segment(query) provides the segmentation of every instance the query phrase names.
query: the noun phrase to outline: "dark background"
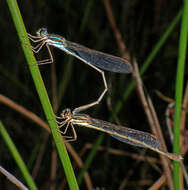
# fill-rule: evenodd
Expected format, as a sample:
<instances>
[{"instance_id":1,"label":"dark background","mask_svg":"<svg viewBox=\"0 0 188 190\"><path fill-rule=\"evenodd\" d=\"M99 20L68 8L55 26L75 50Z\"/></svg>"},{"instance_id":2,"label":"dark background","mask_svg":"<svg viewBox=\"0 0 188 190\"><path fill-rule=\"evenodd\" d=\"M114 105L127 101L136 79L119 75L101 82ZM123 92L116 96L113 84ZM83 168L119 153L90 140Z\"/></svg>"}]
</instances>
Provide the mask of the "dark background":
<instances>
[{"instance_id":1,"label":"dark background","mask_svg":"<svg viewBox=\"0 0 188 190\"><path fill-rule=\"evenodd\" d=\"M79 1L63 0L53 1L48 0L32 1L23 1L17 1L28 33L35 35L36 30L42 27L47 27L49 33L53 33L61 35L67 39L81 44L87 47L114 55L121 56L120 52L106 13L102 0L92 1L81 0ZM159 40L181 8L183 2L179 1L159 1L120 0L111 2L112 9L116 23L128 50L131 56L135 56L140 68L146 59L155 45ZM5 1L0 1L0 34L1 38L0 49L1 53L0 68L0 93L16 102L39 116L45 120L44 114L37 94L12 20L7 5ZM94 187L103 187L106 189L117 189L127 179L126 189L146 189L150 186L159 178L162 169L160 164L154 166L146 162L141 162L128 156L121 156L110 154L106 151L101 152L99 151L91 165L89 171ZM63 91L62 101L58 105L58 114L64 107L74 108L93 101L99 96L103 89L103 85L101 75L78 60L74 59L72 64L70 63L71 57L60 50L52 48L55 63L57 82L57 92L62 79L68 82ZM158 90L167 96L174 98L180 24L179 23L157 55L143 77L143 81L146 88L153 101L155 107L160 120L167 143L169 151L173 150L166 129L165 120L165 111L167 104L157 96L154 90ZM35 160L34 152L43 142L45 131L34 123L5 105L1 104L0 113L0 117L7 129L29 169L32 170ZM117 103L122 100L122 97L132 78L132 75L123 75L105 72L109 89L101 104L87 110L87 113L93 117L108 121ZM134 90L128 100L123 102L123 108L118 114L118 118L122 125L126 125L133 128L145 131L150 131L149 126L137 94ZM50 164L52 148L51 143L51 137L47 143L43 160L35 180L40 189L47 189L50 176ZM102 145L108 148L120 149L126 152L152 156L159 158L157 154L149 150L144 150L124 144L106 135ZM94 143L100 133L89 129L76 128L79 139L71 144L78 153L84 147L86 143ZM21 179L20 173L16 165L3 141L0 141L0 163L8 170ZM40 66L40 70L51 100L52 100L51 65ZM58 159L58 166L56 182L57 188L63 175L63 171ZM9 182L0 180L0 188L4 187L15 188ZM37 55L37 59L44 59L47 55L45 50L41 54ZM85 183L83 183L80 189L85 189ZM89 151L83 157L83 161L85 160ZM76 176L80 170L75 169ZM68 73L65 79L63 78L66 73ZM65 69L69 68L69 72Z\"/></svg>"}]
</instances>

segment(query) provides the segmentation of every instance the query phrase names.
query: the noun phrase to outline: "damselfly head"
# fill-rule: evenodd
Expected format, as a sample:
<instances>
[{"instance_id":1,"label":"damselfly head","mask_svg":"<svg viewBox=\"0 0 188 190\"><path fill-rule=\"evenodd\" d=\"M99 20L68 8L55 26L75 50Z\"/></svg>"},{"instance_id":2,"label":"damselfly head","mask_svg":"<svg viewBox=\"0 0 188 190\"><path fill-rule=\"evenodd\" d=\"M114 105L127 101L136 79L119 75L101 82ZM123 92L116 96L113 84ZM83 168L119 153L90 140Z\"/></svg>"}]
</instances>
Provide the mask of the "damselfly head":
<instances>
[{"instance_id":1,"label":"damselfly head","mask_svg":"<svg viewBox=\"0 0 188 190\"><path fill-rule=\"evenodd\" d=\"M62 119L68 119L72 118L72 114L70 109L68 108L66 109L64 109L60 115L61 115Z\"/></svg>"},{"instance_id":2,"label":"damselfly head","mask_svg":"<svg viewBox=\"0 0 188 190\"><path fill-rule=\"evenodd\" d=\"M38 29L36 33L38 35L36 36L43 37L44 37L48 35L48 33L47 28L42 28Z\"/></svg>"}]
</instances>

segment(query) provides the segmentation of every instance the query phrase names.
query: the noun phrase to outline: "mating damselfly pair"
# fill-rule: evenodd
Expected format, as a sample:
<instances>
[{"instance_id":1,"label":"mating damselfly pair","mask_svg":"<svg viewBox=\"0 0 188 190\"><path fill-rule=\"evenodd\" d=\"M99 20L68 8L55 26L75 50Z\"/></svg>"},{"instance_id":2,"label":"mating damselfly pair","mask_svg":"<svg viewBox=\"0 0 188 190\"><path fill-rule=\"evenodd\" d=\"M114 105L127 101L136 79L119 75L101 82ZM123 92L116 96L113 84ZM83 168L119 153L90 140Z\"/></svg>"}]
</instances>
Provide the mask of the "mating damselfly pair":
<instances>
[{"instance_id":1,"label":"mating damselfly pair","mask_svg":"<svg viewBox=\"0 0 188 190\"><path fill-rule=\"evenodd\" d=\"M57 47L58 48L82 61L96 70L101 74L105 88L97 100L89 104L85 105L76 108L72 111L68 109L63 110L60 117L56 117L59 127L65 127L65 130L61 133L66 134L68 127L71 127L73 132L73 137L66 137L68 141L72 140L76 140L77 135L73 125L77 125L101 131L107 133L118 140L132 145L144 148L148 148L165 156L171 159L179 161L179 160L183 159L180 155L172 154L174 153L165 152L160 149L160 144L156 137L151 134L133 129L121 126L116 125L108 122L93 118L88 115L78 113L97 104L99 104L108 89L107 84L103 70L110 71L118 73L128 73L132 72L132 67L128 60L97 51L93 50L81 45L67 40L61 36L54 34L49 34L46 28L42 28L37 31L37 36L35 36L28 34L30 40L35 43L40 43L31 49L37 54L45 44L49 53L50 58L45 60L39 61L38 64L47 64L53 62L53 57L49 46ZM58 119L62 119L64 121L58 121Z\"/></svg>"}]
</instances>

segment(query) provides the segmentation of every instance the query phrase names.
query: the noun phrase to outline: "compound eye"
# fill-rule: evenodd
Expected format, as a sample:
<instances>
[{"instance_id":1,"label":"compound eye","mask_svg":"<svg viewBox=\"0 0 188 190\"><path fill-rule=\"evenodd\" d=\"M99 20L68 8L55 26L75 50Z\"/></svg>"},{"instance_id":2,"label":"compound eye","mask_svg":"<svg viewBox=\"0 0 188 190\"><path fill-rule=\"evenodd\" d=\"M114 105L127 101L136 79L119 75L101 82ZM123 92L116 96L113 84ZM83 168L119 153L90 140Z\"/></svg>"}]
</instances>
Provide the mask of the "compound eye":
<instances>
[{"instance_id":1,"label":"compound eye","mask_svg":"<svg viewBox=\"0 0 188 190\"><path fill-rule=\"evenodd\" d=\"M37 36L44 37L48 35L47 29L45 28L41 28L36 32Z\"/></svg>"},{"instance_id":2,"label":"compound eye","mask_svg":"<svg viewBox=\"0 0 188 190\"><path fill-rule=\"evenodd\" d=\"M41 29L38 29L36 33L38 35L36 36L41 36Z\"/></svg>"},{"instance_id":3,"label":"compound eye","mask_svg":"<svg viewBox=\"0 0 188 190\"><path fill-rule=\"evenodd\" d=\"M62 111L61 115L63 119L66 119L70 117L71 113L70 109L66 109Z\"/></svg>"}]
</instances>

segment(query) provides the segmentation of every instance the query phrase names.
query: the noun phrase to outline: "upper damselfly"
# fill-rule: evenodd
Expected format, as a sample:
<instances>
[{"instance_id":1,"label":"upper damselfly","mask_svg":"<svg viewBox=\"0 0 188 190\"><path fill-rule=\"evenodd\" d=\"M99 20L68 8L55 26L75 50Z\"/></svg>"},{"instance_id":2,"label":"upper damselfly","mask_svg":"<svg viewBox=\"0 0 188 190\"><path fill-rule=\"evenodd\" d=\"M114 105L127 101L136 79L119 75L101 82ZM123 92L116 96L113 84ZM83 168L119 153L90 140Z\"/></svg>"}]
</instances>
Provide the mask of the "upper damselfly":
<instances>
[{"instance_id":1,"label":"upper damselfly","mask_svg":"<svg viewBox=\"0 0 188 190\"><path fill-rule=\"evenodd\" d=\"M52 63L53 61L53 57L49 46L52 46L58 48L82 61L96 70L101 74L103 81L104 85L104 89L103 91L97 100L91 103L77 108L73 111L74 113L82 111L97 104L99 104L108 89L107 84L103 70L119 73L131 73L132 71L132 67L129 61L126 59L114 56L94 50L88 48L84 46L67 40L63 37L59 35L53 34L49 34L46 28L42 28L37 31L37 36L34 36L30 34L28 34L29 39L33 42L35 43L39 42L38 46L33 47L32 45L32 50L36 53L38 53L44 45L46 46L49 53L50 58L37 62L40 64L45 64Z\"/></svg>"},{"instance_id":2,"label":"upper damselfly","mask_svg":"<svg viewBox=\"0 0 188 190\"><path fill-rule=\"evenodd\" d=\"M59 125L60 128L65 127L64 131L61 131L62 134L65 135L69 126L71 127L73 132L73 136L65 136L65 141L74 141L77 139L77 135L75 129L74 130L74 125L90 128L107 133L118 140L131 145L150 149L173 160L179 161L183 159L181 155L178 155L161 150L159 142L155 136L149 133L117 125L101 120L92 118L89 115L77 113L72 113L70 109L64 109L59 117L56 116L56 120ZM62 120L64 121L58 121L58 119Z\"/></svg>"}]
</instances>

